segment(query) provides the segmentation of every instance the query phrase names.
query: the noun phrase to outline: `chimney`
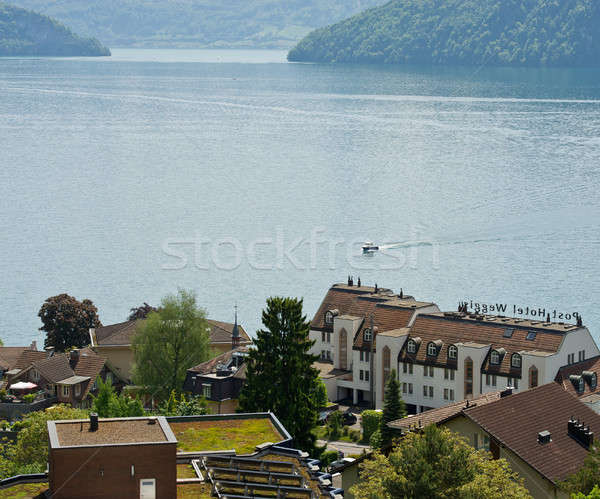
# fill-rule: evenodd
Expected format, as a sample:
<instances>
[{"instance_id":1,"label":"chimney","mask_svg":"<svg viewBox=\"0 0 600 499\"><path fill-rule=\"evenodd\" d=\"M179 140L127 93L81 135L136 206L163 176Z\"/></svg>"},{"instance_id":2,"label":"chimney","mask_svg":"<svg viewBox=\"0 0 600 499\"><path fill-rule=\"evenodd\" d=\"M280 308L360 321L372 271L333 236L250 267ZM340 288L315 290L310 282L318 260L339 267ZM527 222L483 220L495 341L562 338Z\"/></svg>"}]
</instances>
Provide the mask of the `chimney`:
<instances>
[{"instance_id":1,"label":"chimney","mask_svg":"<svg viewBox=\"0 0 600 499\"><path fill-rule=\"evenodd\" d=\"M358 287L361 287L361 282L360 277L358 277L357 284Z\"/></svg>"},{"instance_id":2,"label":"chimney","mask_svg":"<svg viewBox=\"0 0 600 499\"><path fill-rule=\"evenodd\" d=\"M79 349L74 349L69 352L69 360L70 368L74 370L78 362L79 358L79 353L80 355Z\"/></svg>"},{"instance_id":3,"label":"chimney","mask_svg":"<svg viewBox=\"0 0 600 499\"><path fill-rule=\"evenodd\" d=\"M97 413L92 412L91 414L90 412L90 430L88 431L94 432L98 430L99 422Z\"/></svg>"},{"instance_id":4,"label":"chimney","mask_svg":"<svg viewBox=\"0 0 600 499\"><path fill-rule=\"evenodd\" d=\"M378 286L376 282L375 284L374 293L378 293Z\"/></svg>"},{"instance_id":5,"label":"chimney","mask_svg":"<svg viewBox=\"0 0 600 499\"><path fill-rule=\"evenodd\" d=\"M34 342L33 340L30 346L30 349L33 350L37 351L37 343L34 339Z\"/></svg>"},{"instance_id":6,"label":"chimney","mask_svg":"<svg viewBox=\"0 0 600 499\"><path fill-rule=\"evenodd\" d=\"M568 422L568 435L575 440L584 447L588 449L592 446L593 442L593 433L590 429L589 426L585 426L584 422L580 423L572 417Z\"/></svg>"},{"instance_id":7,"label":"chimney","mask_svg":"<svg viewBox=\"0 0 600 499\"><path fill-rule=\"evenodd\" d=\"M577 325L578 327L582 327L583 326L582 321L582 319L580 315L577 315Z\"/></svg>"},{"instance_id":8,"label":"chimney","mask_svg":"<svg viewBox=\"0 0 600 499\"><path fill-rule=\"evenodd\" d=\"M400 299L403 299L403 290L401 287L399 298L400 296Z\"/></svg>"},{"instance_id":9,"label":"chimney","mask_svg":"<svg viewBox=\"0 0 600 499\"><path fill-rule=\"evenodd\" d=\"M47 348L46 346L44 350L47 352L47 358L49 358L53 356L54 354L54 350L55 350L53 346L48 346Z\"/></svg>"}]
</instances>

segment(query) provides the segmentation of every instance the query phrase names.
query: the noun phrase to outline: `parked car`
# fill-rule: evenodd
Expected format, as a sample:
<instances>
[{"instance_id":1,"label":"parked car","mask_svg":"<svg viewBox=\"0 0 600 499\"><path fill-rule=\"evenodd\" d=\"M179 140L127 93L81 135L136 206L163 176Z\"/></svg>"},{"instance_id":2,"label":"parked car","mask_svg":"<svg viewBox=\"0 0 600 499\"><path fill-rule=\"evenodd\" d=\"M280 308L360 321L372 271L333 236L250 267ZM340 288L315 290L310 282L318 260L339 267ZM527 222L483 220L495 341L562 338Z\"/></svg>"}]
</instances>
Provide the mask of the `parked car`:
<instances>
[{"instance_id":1,"label":"parked car","mask_svg":"<svg viewBox=\"0 0 600 499\"><path fill-rule=\"evenodd\" d=\"M357 423L357 415L353 414L349 409L342 413L343 420L343 424L346 425L353 425Z\"/></svg>"}]
</instances>

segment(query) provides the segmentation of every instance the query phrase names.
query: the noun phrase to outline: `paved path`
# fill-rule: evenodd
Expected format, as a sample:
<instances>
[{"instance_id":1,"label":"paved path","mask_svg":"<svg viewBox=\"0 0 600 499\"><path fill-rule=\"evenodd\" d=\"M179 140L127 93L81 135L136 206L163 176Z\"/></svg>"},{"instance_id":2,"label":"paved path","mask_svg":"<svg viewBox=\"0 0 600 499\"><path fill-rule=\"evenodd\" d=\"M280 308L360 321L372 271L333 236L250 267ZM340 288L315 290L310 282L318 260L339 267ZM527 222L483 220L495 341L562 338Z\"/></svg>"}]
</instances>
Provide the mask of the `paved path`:
<instances>
[{"instance_id":1,"label":"paved path","mask_svg":"<svg viewBox=\"0 0 600 499\"><path fill-rule=\"evenodd\" d=\"M370 446L355 443L340 441L333 441L329 442L322 440L318 440L316 445L322 446L327 444L327 450L334 450L343 452L345 457L349 457L351 455L355 455L362 454L363 450L370 450Z\"/></svg>"}]
</instances>

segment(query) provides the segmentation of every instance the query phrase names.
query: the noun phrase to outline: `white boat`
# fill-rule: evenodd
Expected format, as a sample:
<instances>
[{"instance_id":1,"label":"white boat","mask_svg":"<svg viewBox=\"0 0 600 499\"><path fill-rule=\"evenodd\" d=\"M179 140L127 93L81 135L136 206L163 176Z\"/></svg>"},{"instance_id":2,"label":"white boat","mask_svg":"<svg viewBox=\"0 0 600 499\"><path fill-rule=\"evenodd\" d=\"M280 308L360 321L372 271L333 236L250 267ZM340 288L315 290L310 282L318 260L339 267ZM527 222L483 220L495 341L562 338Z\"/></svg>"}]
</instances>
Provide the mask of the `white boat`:
<instances>
[{"instance_id":1,"label":"white boat","mask_svg":"<svg viewBox=\"0 0 600 499\"><path fill-rule=\"evenodd\" d=\"M365 242L362 247L363 254L364 253L371 253L375 252L379 250L379 246L371 242Z\"/></svg>"}]
</instances>

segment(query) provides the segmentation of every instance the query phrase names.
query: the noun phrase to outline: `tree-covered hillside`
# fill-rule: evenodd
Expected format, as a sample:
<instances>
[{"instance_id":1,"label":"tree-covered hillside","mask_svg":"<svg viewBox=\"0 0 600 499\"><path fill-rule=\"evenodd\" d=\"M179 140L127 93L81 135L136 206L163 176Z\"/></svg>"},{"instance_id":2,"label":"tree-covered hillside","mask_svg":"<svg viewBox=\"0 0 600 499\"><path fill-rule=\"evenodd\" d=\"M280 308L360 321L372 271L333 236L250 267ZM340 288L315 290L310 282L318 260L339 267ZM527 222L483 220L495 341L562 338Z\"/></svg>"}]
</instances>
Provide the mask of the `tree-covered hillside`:
<instances>
[{"instance_id":1,"label":"tree-covered hillside","mask_svg":"<svg viewBox=\"0 0 600 499\"><path fill-rule=\"evenodd\" d=\"M0 3L0 56L99 56L110 55L110 51L99 43L96 39L82 38L76 35L70 30L58 22L48 17L23 9Z\"/></svg>"},{"instance_id":2,"label":"tree-covered hillside","mask_svg":"<svg viewBox=\"0 0 600 499\"><path fill-rule=\"evenodd\" d=\"M393 0L385 5L371 9L334 25L314 31L301 41L288 55L290 61L352 62L365 63L408 63L535 66L539 65L558 66L600 66L600 2L596 0Z\"/></svg>"},{"instance_id":3,"label":"tree-covered hillside","mask_svg":"<svg viewBox=\"0 0 600 499\"><path fill-rule=\"evenodd\" d=\"M289 48L312 30L335 22L374 6L383 4L386 0L60 0L12 0L15 4L52 16L70 26L79 33L96 37L114 47L127 46L150 47L261 47Z\"/></svg>"}]
</instances>

